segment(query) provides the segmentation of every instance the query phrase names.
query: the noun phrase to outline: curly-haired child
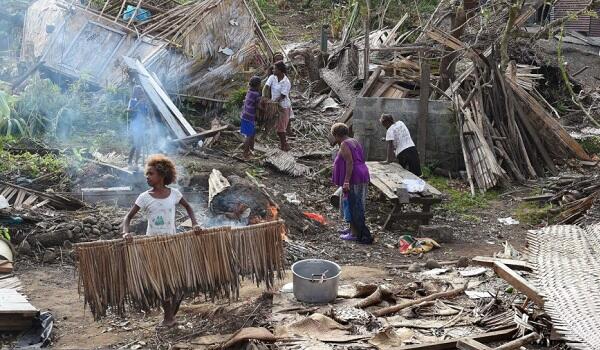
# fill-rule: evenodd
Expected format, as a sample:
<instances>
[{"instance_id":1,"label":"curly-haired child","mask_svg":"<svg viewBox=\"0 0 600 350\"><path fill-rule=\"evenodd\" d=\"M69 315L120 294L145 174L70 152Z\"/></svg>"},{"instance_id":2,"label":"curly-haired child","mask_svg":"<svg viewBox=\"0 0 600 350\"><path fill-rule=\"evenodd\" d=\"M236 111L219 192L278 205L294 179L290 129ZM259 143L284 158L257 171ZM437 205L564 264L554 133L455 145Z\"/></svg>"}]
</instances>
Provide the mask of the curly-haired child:
<instances>
[{"instance_id":1,"label":"curly-haired child","mask_svg":"<svg viewBox=\"0 0 600 350\"><path fill-rule=\"evenodd\" d=\"M175 217L176 215L176 205L179 204L185 208L191 220L195 232L201 233L201 229L197 222L193 210L190 205L183 197L177 189L166 187L176 181L176 169L174 163L168 158L162 155L154 155L149 157L146 166L145 172L147 182L151 189L139 195L133 206L125 218L123 224L123 238L130 240L133 238L130 232L130 223L133 217L141 210L146 215L148 223L146 235L168 235L176 233ZM175 315L183 298L183 295L173 295L163 300L162 304L164 312L164 319L160 325L169 327L176 324Z\"/></svg>"}]
</instances>

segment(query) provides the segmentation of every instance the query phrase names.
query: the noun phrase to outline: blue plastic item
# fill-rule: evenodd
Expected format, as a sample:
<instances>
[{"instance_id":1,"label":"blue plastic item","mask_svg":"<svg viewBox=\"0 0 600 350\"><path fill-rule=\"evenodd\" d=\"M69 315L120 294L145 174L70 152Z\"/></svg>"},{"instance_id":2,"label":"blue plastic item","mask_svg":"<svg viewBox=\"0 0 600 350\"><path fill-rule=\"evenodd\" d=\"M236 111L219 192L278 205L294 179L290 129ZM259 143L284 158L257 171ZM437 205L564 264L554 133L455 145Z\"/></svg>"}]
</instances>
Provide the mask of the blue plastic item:
<instances>
[{"instance_id":1,"label":"blue plastic item","mask_svg":"<svg viewBox=\"0 0 600 350\"><path fill-rule=\"evenodd\" d=\"M137 12L135 17L135 21L139 22L143 22L148 20L151 18L151 14L148 10L140 8ZM123 20L128 21L130 20L134 13L137 6L127 5L127 7L123 14Z\"/></svg>"}]
</instances>

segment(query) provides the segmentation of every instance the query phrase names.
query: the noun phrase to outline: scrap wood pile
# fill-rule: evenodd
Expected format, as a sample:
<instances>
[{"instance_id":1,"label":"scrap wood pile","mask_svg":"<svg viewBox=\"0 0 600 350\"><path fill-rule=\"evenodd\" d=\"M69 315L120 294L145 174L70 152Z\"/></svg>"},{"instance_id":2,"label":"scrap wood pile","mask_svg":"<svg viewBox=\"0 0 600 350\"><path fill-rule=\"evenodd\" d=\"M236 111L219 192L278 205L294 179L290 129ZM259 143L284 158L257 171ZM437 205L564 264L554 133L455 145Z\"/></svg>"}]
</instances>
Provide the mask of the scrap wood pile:
<instances>
[{"instance_id":1,"label":"scrap wood pile","mask_svg":"<svg viewBox=\"0 0 600 350\"><path fill-rule=\"evenodd\" d=\"M508 20L513 32L519 30L534 13L538 4L526 2L512 14L507 7L488 3L479 5L465 1L459 7L442 1L428 21L418 28L401 33L398 26L384 31L387 36L380 35L379 31L370 33L370 54L366 55L358 47L365 47L363 38L341 43L334 51L328 68L321 72L325 81L347 107L338 120L352 125L354 102L346 96L405 98L419 96L423 84L429 84L428 99L444 99L452 101L457 112L457 124L467 172L472 192L477 188L482 192L507 181L523 182L530 179L558 173L557 165L571 158L590 161L590 157L582 148L563 128L557 118L558 113L535 88L543 75L536 72L537 67L511 62L506 43L507 38L514 45L512 37L504 35ZM377 67L363 83L361 91L355 92L345 81L366 77L360 70L368 58L368 63ZM413 44L403 44L403 34L418 36ZM422 76L425 64L432 71L426 79ZM489 9L491 16L480 15Z\"/></svg>"},{"instance_id":2,"label":"scrap wood pile","mask_svg":"<svg viewBox=\"0 0 600 350\"><path fill-rule=\"evenodd\" d=\"M201 234L190 232L178 235L145 237L136 238L130 243L122 239L76 244L77 263L80 289L95 318L105 316L108 309L118 314L125 314L126 304L135 309L145 310L160 306L161 301L172 295L194 296L204 294L212 299L220 297L237 298L240 286L240 276L250 278L258 284L263 283L269 288L273 285L275 276L281 280L284 267L282 238L283 222L277 221L268 223L236 228L225 227L210 229Z\"/></svg>"},{"instance_id":3,"label":"scrap wood pile","mask_svg":"<svg viewBox=\"0 0 600 350\"><path fill-rule=\"evenodd\" d=\"M524 201L548 203L554 206L548 211L556 216L553 221L557 224L581 224L586 217L586 214L593 206L598 204L597 201L600 197L600 176L596 175L591 176L577 175L563 175L559 177L552 177L546 180L542 190L544 193L532 196L519 198Z\"/></svg>"},{"instance_id":4,"label":"scrap wood pile","mask_svg":"<svg viewBox=\"0 0 600 350\"><path fill-rule=\"evenodd\" d=\"M522 294L504 291L507 285L495 277L491 269L483 267L457 267L447 264L440 268L411 273L402 270L403 282L399 284L387 281L383 284L358 281L351 285L341 285L338 291L338 298L327 306L307 305L297 302L291 293L287 293L284 288L281 293L274 295L271 322L274 326L273 335L286 339L287 346L307 347L309 343L313 346L340 345L351 347L374 347L380 349L441 349L464 348L460 342L477 343L502 343L497 349L516 349L533 342L548 342L551 326L548 316ZM486 258L493 263L502 259ZM410 283L404 282L406 278L413 279Z\"/></svg>"},{"instance_id":5,"label":"scrap wood pile","mask_svg":"<svg viewBox=\"0 0 600 350\"><path fill-rule=\"evenodd\" d=\"M55 193L38 191L15 184L0 180L0 195L4 197L15 209L20 209L24 208L31 209L35 209L44 206L49 206L55 209L64 210L76 210L86 207L86 204L77 199L67 196Z\"/></svg>"}]
</instances>

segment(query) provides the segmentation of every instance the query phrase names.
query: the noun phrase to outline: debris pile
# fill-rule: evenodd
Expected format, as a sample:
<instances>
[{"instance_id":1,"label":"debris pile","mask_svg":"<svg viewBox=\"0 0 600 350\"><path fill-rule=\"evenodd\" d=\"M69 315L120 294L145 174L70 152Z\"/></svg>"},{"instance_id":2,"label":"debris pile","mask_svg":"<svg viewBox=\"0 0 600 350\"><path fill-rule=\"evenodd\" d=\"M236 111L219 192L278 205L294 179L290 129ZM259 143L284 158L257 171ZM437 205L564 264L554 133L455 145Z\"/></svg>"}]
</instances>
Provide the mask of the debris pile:
<instances>
[{"instance_id":1,"label":"debris pile","mask_svg":"<svg viewBox=\"0 0 600 350\"><path fill-rule=\"evenodd\" d=\"M553 220L557 224L580 224L586 218L586 214L596 203L600 195L599 176L567 175L566 174L558 177L552 177L545 180L542 189L543 193L537 195L519 198L523 201L552 204L552 208L549 209L550 213L556 215Z\"/></svg>"},{"instance_id":2,"label":"debris pile","mask_svg":"<svg viewBox=\"0 0 600 350\"><path fill-rule=\"evenodd\" d=\"M537 89L538 82L544 77L528 62L516 62L510 59L508 44L515 32L524 26L540 4L528 3L515 11L499 8L489 9L493 15L489 18L480 14L494 4L486 3L477 8L464 8L441 2L423 27L400 33L405 16L394 28L370 32L367 46L364 37L353 40L345 40L335 48L327 67L321 71L321 77L347 107L338 120L352 126L355 97L404 99L417 96L424 108L419 107L419 120L428 120L427 103L433 99L447 100L452 103L456 112L456 124L468 179L473 194L476 189L485 191L508 181L521 182L550 174L558 175L558 165L565 164L569 158L588 162L591 158L560 124L556 111ZM419 122L416 132L418 139L429 138L425 123ZM349 82L362 79L362 89L357 93ZM426 140L419 140L418 152L424 156ZM406 36L418 35L413 44L403 44ZM512 46L523 45L525 42L516 41Z\"/></svg>"}]
</instances>

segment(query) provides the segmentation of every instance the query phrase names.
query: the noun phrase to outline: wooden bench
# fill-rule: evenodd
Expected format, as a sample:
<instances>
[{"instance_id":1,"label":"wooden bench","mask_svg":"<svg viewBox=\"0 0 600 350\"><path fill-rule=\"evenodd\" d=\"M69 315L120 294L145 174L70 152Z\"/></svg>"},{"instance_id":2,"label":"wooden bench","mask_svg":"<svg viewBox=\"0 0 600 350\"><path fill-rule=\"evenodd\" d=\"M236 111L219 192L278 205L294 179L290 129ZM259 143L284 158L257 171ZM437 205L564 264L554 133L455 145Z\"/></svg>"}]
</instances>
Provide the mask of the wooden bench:
<instances>
[{"instance_id":1,"label":"wooden bench","mask_svg":"<svg viewBox=\"0 0 600 350\"><path fill-rule=\"evenodd\" d=\"M375 186L393 205L392 209L388 215L384 225L385 230L391 228L396 219L411 220L416 220L418 224L427 225L433 216L431 209L432 205L441 202L441 192L427 183L425 183L425 190L418 193L410 193L406 196L398 196L397 190L402 187L403 180L414 180L421 179L396 163L383 164L379 162L367 162L371 179L371 184ZM411 211L405 210L405 205L411 204L420 206L421 211Z\"/></svg>"}]
</instances>

